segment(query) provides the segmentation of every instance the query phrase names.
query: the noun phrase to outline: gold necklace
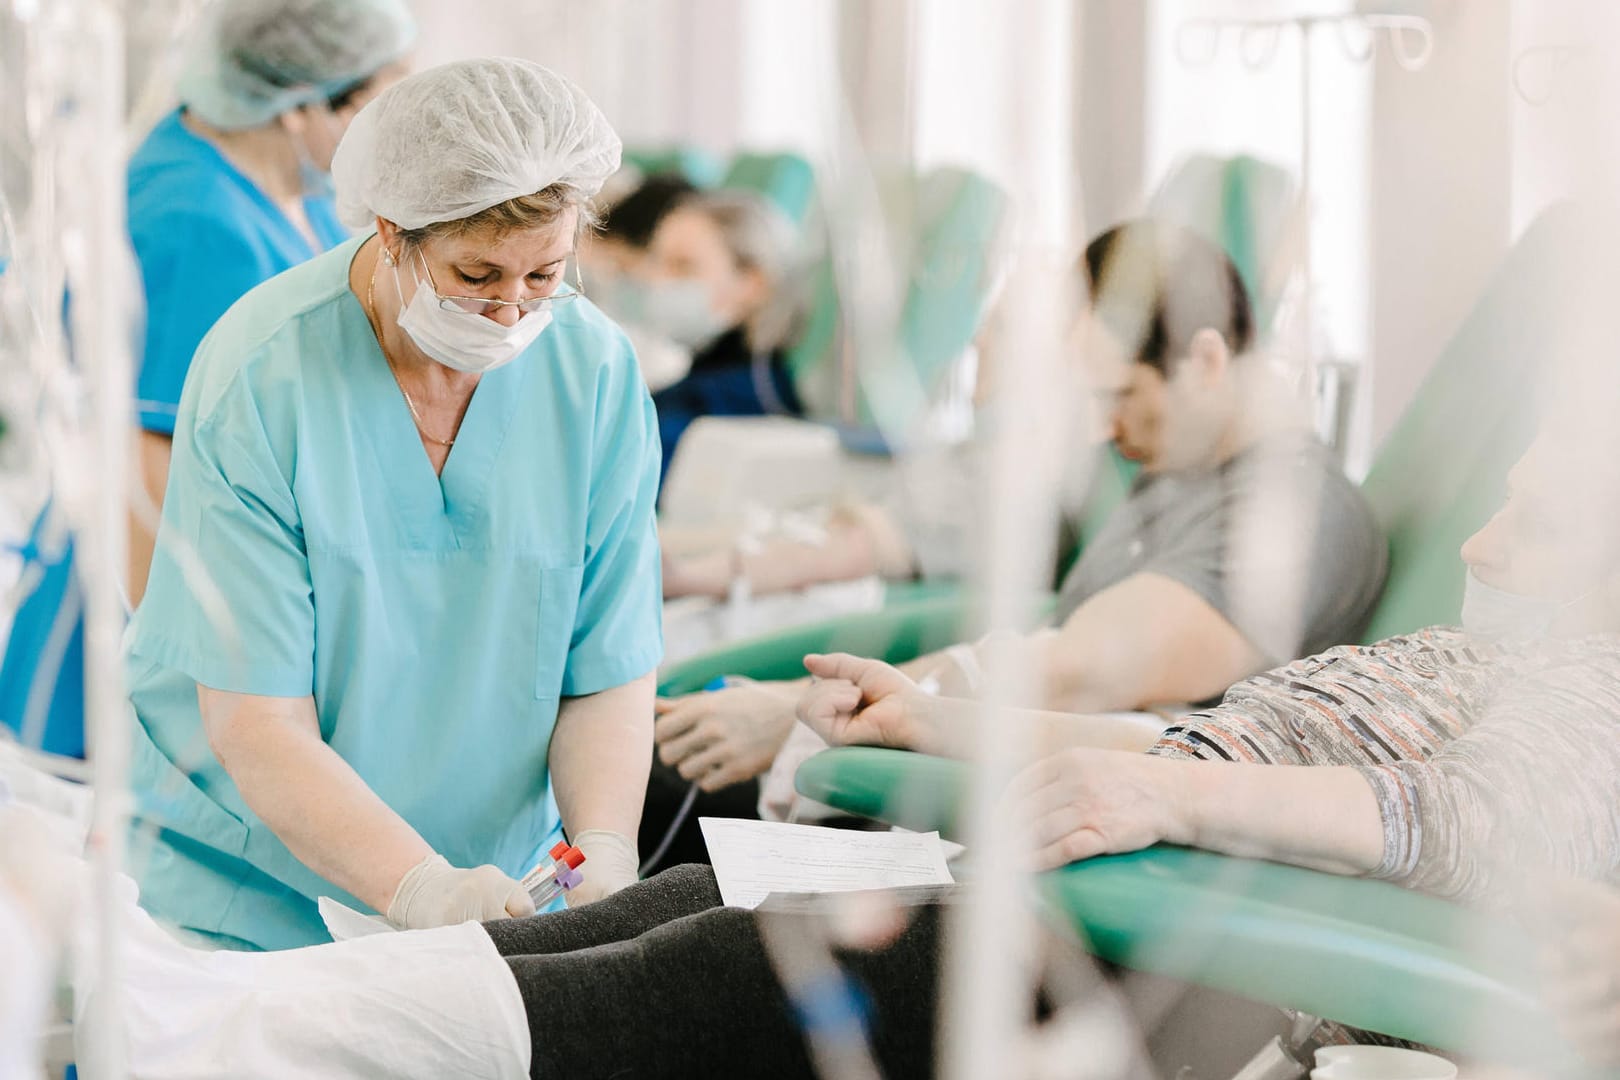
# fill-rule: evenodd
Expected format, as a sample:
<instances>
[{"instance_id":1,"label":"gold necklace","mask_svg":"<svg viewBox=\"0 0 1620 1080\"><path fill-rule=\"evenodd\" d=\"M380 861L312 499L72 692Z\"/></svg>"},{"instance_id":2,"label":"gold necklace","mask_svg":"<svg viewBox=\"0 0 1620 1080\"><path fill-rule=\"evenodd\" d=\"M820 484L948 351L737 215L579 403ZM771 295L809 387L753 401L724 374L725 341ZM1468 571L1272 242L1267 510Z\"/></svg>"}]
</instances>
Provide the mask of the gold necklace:
<instances>
[{"instance_id":1,"label":"gold necklace","mask_svg":"<svg viewBox=\"0 0 1620 1080\"><path fill-rule=\"evenodd\" d=\"M397 367L386 345L380 319L375 304L374 292L377 264L375 261L369 282L367 296L368 320L372 326L385 361L400 390L420 436L432 443L447 448L454 446L455 439L443 440L432 435L425 429L422 417L412 397L399 378Z\"/></svg>"}]
</instances>

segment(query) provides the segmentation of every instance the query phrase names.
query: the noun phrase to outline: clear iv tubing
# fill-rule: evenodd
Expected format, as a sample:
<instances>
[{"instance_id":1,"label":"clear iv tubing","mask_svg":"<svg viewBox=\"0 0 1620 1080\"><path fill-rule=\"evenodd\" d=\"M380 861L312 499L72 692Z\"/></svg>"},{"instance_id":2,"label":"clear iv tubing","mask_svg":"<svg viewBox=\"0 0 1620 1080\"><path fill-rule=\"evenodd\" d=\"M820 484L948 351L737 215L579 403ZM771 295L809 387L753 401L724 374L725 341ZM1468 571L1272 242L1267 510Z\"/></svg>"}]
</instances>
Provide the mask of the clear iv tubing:
<instances>
[{"instance_id":1,"label":"clear iv tubing","mask_svg":"<svg viewBox=\"0 0 1620 1080\"><path fill-rule=\"evenodd\" d=\"M670 824L654 852L644 860L638 870L638 877L644 877L659 864L667 853L681 827L689 817L700 789L697 782L692 782Z\"/></svg>"},{"instance_id":2,"label":"clear iv tubing","mask_svg":"<svg viewBox=\"0 0 1620 1080\"><path fill-rule=\"evenodd\" d=\"M694 780L689 786L682 801L655 850L641 863L636 876L643 878L660 864L680 830L690 815L700 790L699 784ZM742 677L725 676L711 682L703 689L711 691L752 682Z\"/></svg>"}]
</instances>

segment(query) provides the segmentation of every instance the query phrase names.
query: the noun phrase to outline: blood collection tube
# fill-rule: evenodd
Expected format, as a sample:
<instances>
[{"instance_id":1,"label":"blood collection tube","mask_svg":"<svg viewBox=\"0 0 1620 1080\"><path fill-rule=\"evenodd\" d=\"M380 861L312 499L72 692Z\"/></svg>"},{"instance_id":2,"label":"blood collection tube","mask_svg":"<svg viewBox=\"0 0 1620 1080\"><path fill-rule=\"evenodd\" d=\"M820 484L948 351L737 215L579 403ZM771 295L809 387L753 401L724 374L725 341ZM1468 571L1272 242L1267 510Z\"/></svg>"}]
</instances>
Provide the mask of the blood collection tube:
<instances>
[{"instance_id":1,"label":"blood collection tube","mask_svg":"<svg viewBox=\"0 0 1620 1080\"><path fill-rule=\"evenodd\" d=\"M571 888L582 878L577 869L585 860L584 854L576 847L560 841L551 849L548 860L538 865L523 878L521 883L534 901L537 908L555 898L558 892Z\"/></svg>"}]
</instances>

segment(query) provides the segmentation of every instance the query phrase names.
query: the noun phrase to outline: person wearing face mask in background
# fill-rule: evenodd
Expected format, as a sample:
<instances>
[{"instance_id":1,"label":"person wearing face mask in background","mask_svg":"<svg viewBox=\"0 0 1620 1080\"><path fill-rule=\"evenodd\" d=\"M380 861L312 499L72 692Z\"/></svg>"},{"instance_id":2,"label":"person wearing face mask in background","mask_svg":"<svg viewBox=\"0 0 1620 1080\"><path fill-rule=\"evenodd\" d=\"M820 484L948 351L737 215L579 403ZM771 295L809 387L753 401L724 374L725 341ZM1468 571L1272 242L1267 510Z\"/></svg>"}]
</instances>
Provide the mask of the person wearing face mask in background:
<instances>
[{"instance_id":1,"label":"person wearing face mask in background","mask_svg":"<svg viewBox=\"0 0 1620 1080\"><path fill-rule=\"evenodd\" d=\"M795 341L805 318L805 293L798 269L793 226L764 197L749 192L721 191L684 198L662 217L651 237L640 286L625 293L619 314L633 325L641 326L693 351L690 373L655 395L666 475L684 430L701 416L798 415L802 410L785 362L785 349Z\"/></svg>"},{"instance_id":2,"label":"person wearing face mask in background","mask_svg":"<svg viewBox=\"0 0 1620 1080\"><path fill-rule=\"evenodd\" d=\"M568 894L575 905L604 896L636 880L635 836L651 754L652 676L661 656L659 561L654 514L658 474L656 419L627 338L564 276L596 192L619 165L620 141L596 106L572 83L529 61L493 58L444 64L396 83L358 113L332 162L343 222L369 231L255 289L222 318L198 351L178 413L170 481L146 596L129 629L128 685L135 714L133 866L142 871L142 903L158 917L231 948L281 949L327 940L315 900L328 895L418 928L533 911L520 879L565 830L586 856L585 881Z\"/></svg>"},{"instance_id":3,"label":"person wearing face mask in background","mask_svg":"<svg viewBox=\"0 0 1620 1080\"><path fill-rule=\"evenodd\" d=\"M337 141L358 109L404 72L404 56L415 40L415 22L402 0L222 0L209 11L189 49L178 89L180 106L159 122L136 150L128 165L128 225L145 295L144 335L136 392L139 426L135 456L140 470L130 517L126 599L135 605L143 595L169 465L170 443L181 392L193 354L207 331L231 304L261 282L337 244L348 235L335 215L328 169ZM0 668L0 721L21 732L43 702L43 749L82 757L84 700L79 588L70 544L56 561L43 566L38 583L18 608ZM34 525L36 536L49 527L48 511Z\"/></svg>"},{"instance_id":4,"label":"person wearing face mask in background","mask_svg":"<svg viewBox=\"0 0 1620 1080\"><path fill-rule=\"evenodd\" d=\"M604 211L599 231L582 241L579 261L590 286L593 301L620 324L630 338L648 388L655 393L681 380L692 367L692 350L640 322L649 242L660 221L680 201L698 190L681 175L660 174L647 177Z\"/></svg>"}]
</instances>

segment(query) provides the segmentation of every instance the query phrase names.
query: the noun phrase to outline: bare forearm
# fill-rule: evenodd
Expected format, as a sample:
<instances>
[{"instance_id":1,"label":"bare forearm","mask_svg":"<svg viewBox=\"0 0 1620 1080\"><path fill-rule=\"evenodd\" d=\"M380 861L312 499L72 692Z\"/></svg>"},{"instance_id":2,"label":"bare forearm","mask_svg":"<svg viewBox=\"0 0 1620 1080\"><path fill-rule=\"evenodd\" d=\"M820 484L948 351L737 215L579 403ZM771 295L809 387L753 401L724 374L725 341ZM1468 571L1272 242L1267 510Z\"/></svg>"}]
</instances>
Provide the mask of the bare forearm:
<instances>
[{"instance_id":1,"label":"bare forearm","mask_svg":"<svg viewBox=\"0 0 1620 1080\"><path fill-rule=\"evenodd\" d=\"M652 753L654 677L651 673L634 681L597 694L563 700L550 747L549 770L565 828L571 836L597 828L633 838L638 829Z\"/></svg>"},{"instance_id":2,"label":"bare forearm","mask_svg":"<svg viewBox=\"0 0 1620 1080\"><path fill-rule=\"evenodd\" d=\"M216 752L248 805L303 864L380 912L386 911L399 881L410 868L432 853L430 845L402 818L382 801L341 757L310 730L288 724L282 717L269 717L260 721L235 724L231 735L216 742Z\"/></svg>"},{"instance_id":3,"label":"bare forearm","mask_svg":"<svg viewBox=\"0 0 1620 1080\"><path fill-rule=\"evenodd\" d=\"M1156 718L1142 721L1111 715L1082 715L1014 707L997 708L993 716L987 718L983 702L942 697L917 699L916 707L920 721L916 726L919 745L914 749L947 756L964 757L972 754L978 724L989 722L1003 729L1017 727L1030 757L1035 758L1075 746L1140 752L1152 747L1163 727Z\"/></svg>"},{"instance_id":4,"label":"bare forearm","mask_svg":"<svg viewBox=\"0 0 1620 1080\"><path fill-rule=\"evenodd\" d=\"M1383 857L1383 839L1379 810L1370 786L1356 770L1347 767L1279 766L1182 761L1184 792L1188 844L1232 855L1268 859L1341 874L1360 875L1375 869Z\"/></svg>"},{"instance_id":5,"label":"bare forearm","mask_svg":"<svg viewBox=\"0 0 1620 1080\"><path fill-rule=\"evenodd\" d=\"M807 587L814 584L851 580L872 574L877 568L871 547L862 534L852 529L832 530L825 543L817 544L783 540L767 543L761 550L740 555L726 550L673 558L665 587L666 597L693 595L721 598L728 595L734 579L741 578L753 594L765 595Z\"/></svg>"}]
</instances>

